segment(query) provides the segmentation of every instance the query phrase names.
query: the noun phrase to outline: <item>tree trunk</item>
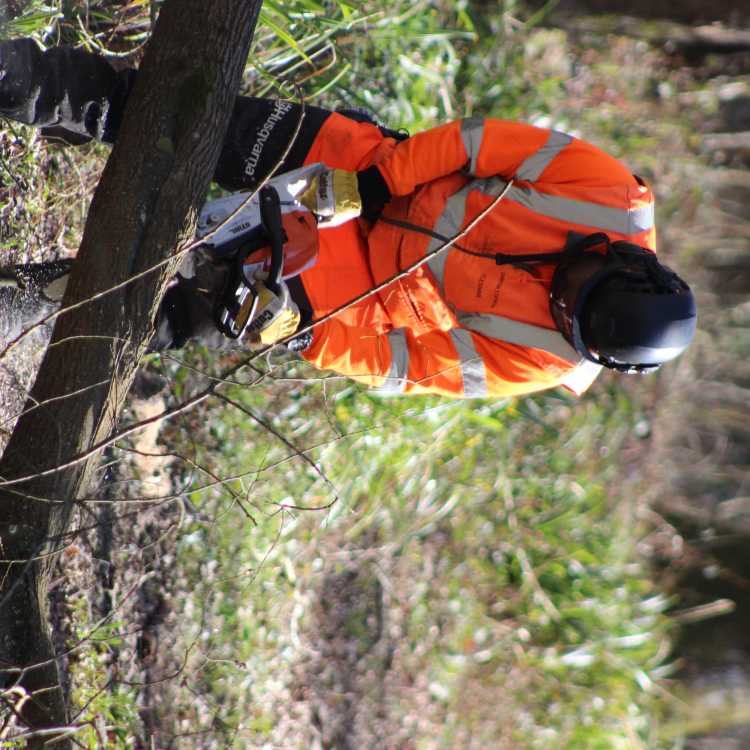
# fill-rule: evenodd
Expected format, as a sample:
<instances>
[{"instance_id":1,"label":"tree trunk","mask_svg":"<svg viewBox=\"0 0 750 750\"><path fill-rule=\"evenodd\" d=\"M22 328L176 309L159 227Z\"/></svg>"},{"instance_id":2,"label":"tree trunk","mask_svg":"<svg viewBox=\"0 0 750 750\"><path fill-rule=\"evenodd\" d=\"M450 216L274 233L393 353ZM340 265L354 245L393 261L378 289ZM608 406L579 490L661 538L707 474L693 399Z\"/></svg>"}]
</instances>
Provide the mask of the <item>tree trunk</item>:
<instances>
[{"instance_id":1,"label":"tree trunk","mask_svg":"<svg viewBox=\"0 0 750 750\"><path fill-rule=\"evenodd\" d=\"M151 336L153 320L174 263L169 263L122 287L61 315L28 402L0 463L0 599L0 688L22 688L31 698L16 705L25 723L34 730L66 725L67 719L46 621L47 583L55 552L64 546L74 504L92 492L91 480L99 455L96 448L111 435L139 360ZM92 202L82 242L63 305L69 307L108 290L167 259L192 237L195 221L216 164L261 5L261 0L166 0L126 110L122 129ZM45 747L69 747L69 740L61 739ZM33 748L51 740L49 734L30 743Z\"/></svg>"}]
</instances>

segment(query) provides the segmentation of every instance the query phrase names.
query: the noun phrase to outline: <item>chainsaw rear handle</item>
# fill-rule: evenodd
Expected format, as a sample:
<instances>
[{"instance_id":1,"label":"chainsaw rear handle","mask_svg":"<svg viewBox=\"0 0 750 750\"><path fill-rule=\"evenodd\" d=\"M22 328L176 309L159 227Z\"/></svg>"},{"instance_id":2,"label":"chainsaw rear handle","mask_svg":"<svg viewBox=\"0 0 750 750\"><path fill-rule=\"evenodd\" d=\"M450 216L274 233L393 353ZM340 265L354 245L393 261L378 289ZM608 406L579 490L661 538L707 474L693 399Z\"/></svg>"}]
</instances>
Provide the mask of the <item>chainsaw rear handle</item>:
<instances>
[{"instance_id":1,"label":"chainsaw rear handle","mask_svg":"<svg viewBox=\"0 0 750 750\"><path fill-rule=\"evenodd\" d=\"M274 187L267 185L260 190L259 201L262 225L267 235L271 252L271 265L268 277L264 284L270 291L277 295L281 294L281 285L283 269L283 248L285 240L282 219L281 204L278 192Z\"/></svg>"}]
</instances>

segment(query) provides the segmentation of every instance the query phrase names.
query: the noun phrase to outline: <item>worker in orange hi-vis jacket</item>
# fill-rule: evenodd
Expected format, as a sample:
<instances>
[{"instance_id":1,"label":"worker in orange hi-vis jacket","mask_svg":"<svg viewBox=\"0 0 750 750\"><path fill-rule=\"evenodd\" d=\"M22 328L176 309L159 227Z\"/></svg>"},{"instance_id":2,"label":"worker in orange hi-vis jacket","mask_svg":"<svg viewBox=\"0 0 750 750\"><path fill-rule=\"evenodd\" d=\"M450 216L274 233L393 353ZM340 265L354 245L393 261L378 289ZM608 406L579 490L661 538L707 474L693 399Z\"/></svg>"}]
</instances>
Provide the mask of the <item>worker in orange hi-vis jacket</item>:
<instances>
[{"instance_id":1,"label":"worker in orange hi-vis jacket","mask_svg":"<svg viewBox=\"0 0 750 750\"><path fill-rule=\"evenodd\" d=\"M656 259L653 194L647 185L617 160L591 144L558 131L515 122L475 117L449 123L409 137L381 126L357 111L334 112L308 106L296 140L281 166L282 171L320 162L330 170L329 187L349 181L361 201L363 215L319 231L317 262L283 284L283 299L273 309L287 311L284 325L267 328L264 344L304 329L289 345L315 366L342 374L391 394L436 393L452 397L515 396L561 385L579 395L587 389L603 366L623 372L648 372L681 354L688 346L696 329L696 304L687 284ZM69 140L115 140L135 71L114 72L104 59L83 51L53 48L43 53L31 39L0 43L0 115L45 128ZM214 179L228 189L254 188L277 167L299 123L300 104L238 96ZM201 327L190 318L190 304L172 306L172 320L165 316L156 348L169 348L175 308L183 309L180 344ZM184 292L176 283L172 301Z\"/></svg>"}]
</instances>

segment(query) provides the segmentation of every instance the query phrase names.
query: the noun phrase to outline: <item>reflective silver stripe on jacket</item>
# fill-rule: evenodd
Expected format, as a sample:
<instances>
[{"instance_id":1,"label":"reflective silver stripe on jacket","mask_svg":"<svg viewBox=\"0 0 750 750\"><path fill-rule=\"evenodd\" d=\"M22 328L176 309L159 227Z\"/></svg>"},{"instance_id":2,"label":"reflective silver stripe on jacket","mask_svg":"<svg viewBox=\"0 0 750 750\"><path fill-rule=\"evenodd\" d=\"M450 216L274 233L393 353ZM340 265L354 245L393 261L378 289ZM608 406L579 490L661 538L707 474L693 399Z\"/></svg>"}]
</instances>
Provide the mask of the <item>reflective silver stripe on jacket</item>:
<instances>
[{"instance_id":1,"label":"reflective silver stripe on jacket","mask_svg":"<svg viewBox=\"0 0 750 750\"><path fill-rule=\"evenodd\" d=\"M654 209L652 204L630 211L542 193L529 187L519 187L514 185L508 192L506 200L514 201L541 215L580 225L628 235L652 229L654 223ZM474 180L449 197L442 213L438 218L433 228L434 232L444 238L450 239L459 234L465 221L466 203L470 192L477 190L490 197L497 197L508 184L499 177ZM442 291L444 284L444 274L448 250L429 260L428 264ZM425 254L431 253L446 242L442 239L432 238Z\"/></svg>"},{"instance_id":2,"label":"reflective silver stripe on jacket","mask_svg":"<svg viewBox=\"0 0 750 750\"><path fill-rule=\"evenodd\" d=\"M463 393L465 397L486 397L488 392L484 362L477 351L470 331L465 329L451 329L450 334L459 360L463 384Z\"/></svg>"},{"instance_id":3,"label":"reflective silver stripe on jacket","mask_svg":"<svg viewBox=\"0 0 750 750\"><path fill-rule=\"evenodd\" d=\"M484 135L484 119L477 117L470 117L461 121L461 135L463 143L469 162L469 173L473 176L476 172L476 166L477 160Z\"/></svg>"},{"instance_id":4,"label":"reflective silver stripe on jacket","mask_svg":"<svg viewBox=\"0 0 750 750\"><path fill-rule=\"evenodd\" d=\"M564 338L558 331L516 321L501 316L477 313L459 313L457 317L460 324L466 328L486 336L509 343L541 350L552 354L569 363L573 368L560 382L578 394L585 391L601 371L601 366L582 357Z\"/></svg>"},{"instance_id":5,"label":"reflective silver stripe on jacket","mask_svg":"<svg viewBox=\"0 0 750 750\"><path fill-rule=\"evenodd\" d=\"M550 130L547 142L519 166L516 175L520 180L531 181L537 180L548 165L573 139L570 135L557 130ZM477 161L484 136L485 122L483 118L471 117L461 121L461 137L469 162L469 174L476 175Z\"/></svg>"},{"instance_id":6,"label":"reflective silver stripe on jacket","mask_svg":"<svg viewBox=\"0 0 750 750\"><path fill-rule=\"evenodd\" d=\"M464 219L467 198L476 181L470 183L453 195L448 198L444 209L434 226L434 231L442 237L451 238L455 236L460 232ZM443 289L445 265L449 250L445 250L429 260L427 264L438 282L441 290ZM425 254L430 254L445 243L443 239L431 238Z\"/></svg>"},{"instance_id":7,"label":"reflective silver stripe on jacket","mask_svg":"<svg viewBox=\"0 0 750 750\"><path fill-rule=\"evenodd\" d=\"M434 233L445 239L433 238L429 242L425 255L429 254L445 244L445 240L450 239L459 234L464 223L467 198L470 192L477 190L490 197L496 198L505 188L508 183L498 178L476 179L466 185L447 200L443 212L438 218L433 228ZM444 283L444 271L448 250L438 254L426 263L437 280L442 291Z\"/></svg>"},{"instance_id":8,"label":"reflective silver stripe on jacket","mask_svg":"<svg viewBox=\"0 0 750 750\"><path fill-rule=\"evenodd\" d=\"M536 213L563 221L629 235L652 229L654 222L654 209L652 204L631 211L543 193L528 187L513 186L507 196L507 200L515 201Z\"/></svg>"},{"instance_id":9,"label":"reflective silver stripe on jacket","mask_svg":"<svg viewBox=\"0 0 750 750\"><path fill-rule=\"evenodd\" d=\"M375 390L378 394L387 395L403 394L406 388L409 366L409 354L405 329L395 329L386 334L391 350L391 367L384 383Z\"/></svg>"},{"instance_id":10,"label":"reflective silver stripe on jacket","mask_svg":"<svg viewBox=\"0 0 750 750\"><path fill-rule=\"evenodd\" d=\"M525 181L533 181L538 180L544 170L559 153L573 140L571 136L556 130L551 130L547 142L538 150L524 161L519 167L516 173L516 177Z\"/></svg>"},{"instance_id":11,"label":"reflective silver stripe on jacket","mask_svg":"<svg viewBox=\"0 0 750 750\"><path fill-rule=\"evenodd\" d=\"M548 352L573 365L578 365L582 358L557 330L553 330L513 320L502 316L483 313L465 313L459 312L457 318L460 324L464 327L488 337L514 344L538 349Z\"/></svg>"}]
</instances>

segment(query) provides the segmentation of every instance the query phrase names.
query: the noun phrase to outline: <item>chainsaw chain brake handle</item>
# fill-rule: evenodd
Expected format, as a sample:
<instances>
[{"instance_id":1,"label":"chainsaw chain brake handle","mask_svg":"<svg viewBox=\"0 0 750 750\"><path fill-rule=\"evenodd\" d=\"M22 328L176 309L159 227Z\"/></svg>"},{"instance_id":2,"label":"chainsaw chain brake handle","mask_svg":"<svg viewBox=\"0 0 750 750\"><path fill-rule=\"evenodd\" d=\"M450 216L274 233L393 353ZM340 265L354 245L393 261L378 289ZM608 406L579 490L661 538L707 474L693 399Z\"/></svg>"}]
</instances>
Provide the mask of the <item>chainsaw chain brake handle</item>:
<instances>
[{"instance_id":1,"label":"chainsaw chain brake handle","mask_svg":"<svg viewBox=\"0 0 750 750\"><path fill-rule=\"evenodd\" d=\"M253 286L246 280L242 271L242 256L238 256L236 269L219 310L217 325L220 331L229 338L238 339L243 335L248 324L252 321L257 305L258 298ZM264 283L271 292L277 295L281 295L281 284L283 272L283 249L285 238L282 221L281 203L278 193L273 186L264 186L259 193L259 202L262 228L271 249L271 265L268 277Z\"/></svg>"},{"instance_id":2,"label":"chainsaw chain brake handle","mask_svg":"<svg viewBox=\"0 0 750 750\"><path fill-rule=\"evenodd\" d=\"M259 195L260 210L262 225L269 241L271 252L271 265L268 278L265 282L268 289L275 294L280 294L283 269L283 249L285 238L283 227L280 197L275 188L267 185L262 188Z\"/></svg>"}]
</instances>

